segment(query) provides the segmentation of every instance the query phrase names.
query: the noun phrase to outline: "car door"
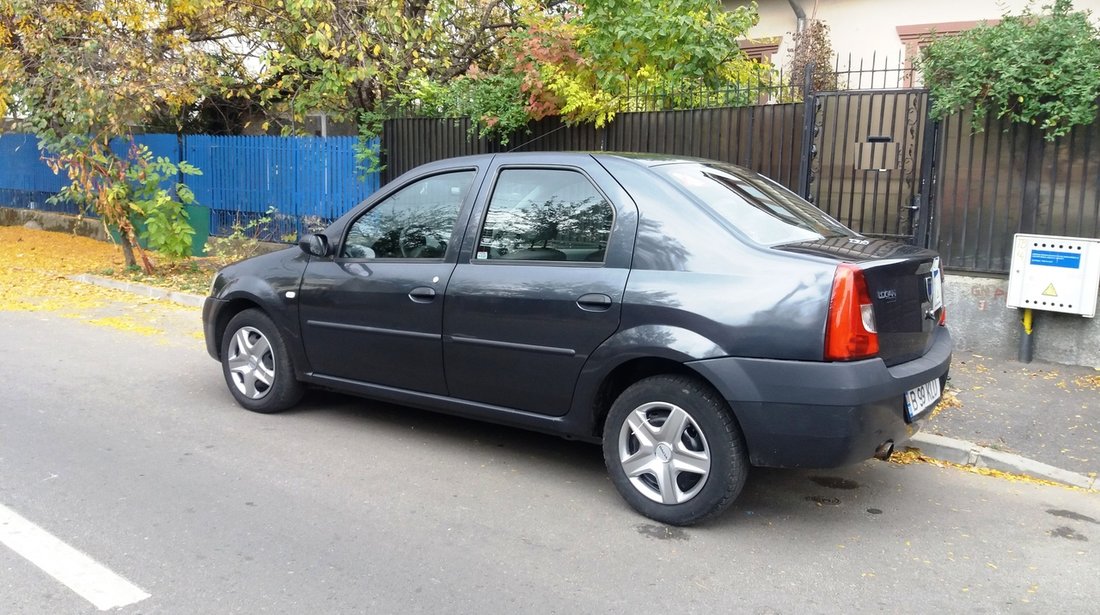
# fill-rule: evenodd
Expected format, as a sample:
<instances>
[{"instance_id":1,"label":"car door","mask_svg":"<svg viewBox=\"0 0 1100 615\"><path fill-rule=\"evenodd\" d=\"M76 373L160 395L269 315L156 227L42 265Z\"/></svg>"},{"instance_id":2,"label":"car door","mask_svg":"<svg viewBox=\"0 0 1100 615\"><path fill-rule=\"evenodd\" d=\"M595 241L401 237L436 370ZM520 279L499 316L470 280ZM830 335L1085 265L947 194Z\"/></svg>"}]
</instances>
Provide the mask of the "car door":
<instances>
[{"instance_id":1,"label":"car door","mask_svg":"<svg viewBox=\"0 0 1100 615\"><path fill-rule=\"evenodd\" d=\"M441 336L444 291L454 268L454 263L469 207L463 207L478 172L474 169L460 169L413 179L359 214L344 227L333 258L312 258L305 271L299 297L303 344L315 375L439 394L446 394L442 357Z\"/></svg>"},{"instance_id":2,"label":"car door","mask_svg":"<svg viewBox=\"0 0 1100 615\"><path fill-rule=\"evenodd\" d=\"M637 221L636 207L610 176L591 156L560 157L568 164L540 164L535 161L555 160L552 154L508 158L506 164L495 162L481 194L447 292L444 319L444 357L449 393L458 398L557 417L568 412L577 378L589 355L617 330Z\"/></svg>"}]
</instances>

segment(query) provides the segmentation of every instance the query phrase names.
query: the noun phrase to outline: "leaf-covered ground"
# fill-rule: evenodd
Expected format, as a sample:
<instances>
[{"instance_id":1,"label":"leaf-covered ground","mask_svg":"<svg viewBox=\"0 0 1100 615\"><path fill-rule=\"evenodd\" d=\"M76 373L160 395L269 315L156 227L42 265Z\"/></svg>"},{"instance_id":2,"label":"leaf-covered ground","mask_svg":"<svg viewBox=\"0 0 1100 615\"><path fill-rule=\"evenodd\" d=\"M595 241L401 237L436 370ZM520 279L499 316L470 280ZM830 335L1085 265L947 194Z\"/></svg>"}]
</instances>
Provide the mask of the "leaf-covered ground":
<instances>
[{"instance_id":1,"label":"leaf-covered ground","mask_svg":"<svg viewBox=\"0 0 1100 615\"><path fill-rule=\"evenodd\" d=\"M181 337L192 340L201 339L201 324L198 310L167 302L69 280L67 276L88 272L124 271L121 253L116 245L70 234L0 226L0 311L44 312L93 324L168 339ZM210 280L206 274L204 285Z\"/></svg>"},{"instance_id":2,"label":"leaf-covered ground","mask_svg":"<svg viewBox=\"0 0 1100 615\"><path fill-rule=\"evenodd\" d=\"M1033 362L1029 364L957 350L953 356L950 381L942 403L931 416L925 429L930 432L967 440L989 448L1014 453L1061 468L1086 475L1100 472L1100 417L1096 414L1100 405L1100 377L1094 368Z\"/></svg>"},{"instance_id":3,"label":"leaf-covered ground","mask_svg":"<svg viewBox=\"0 0 1100 615\"><path fill-rule=\"evenodd\" d=\"M219 266L209 259L192 258L190 259L158 263L154 272L148 275L138 268L128 268L110 266L89 270L90 273L130 282L186 293L204 295L208 290L211 279Z\"/></svg>"}]
</instances>

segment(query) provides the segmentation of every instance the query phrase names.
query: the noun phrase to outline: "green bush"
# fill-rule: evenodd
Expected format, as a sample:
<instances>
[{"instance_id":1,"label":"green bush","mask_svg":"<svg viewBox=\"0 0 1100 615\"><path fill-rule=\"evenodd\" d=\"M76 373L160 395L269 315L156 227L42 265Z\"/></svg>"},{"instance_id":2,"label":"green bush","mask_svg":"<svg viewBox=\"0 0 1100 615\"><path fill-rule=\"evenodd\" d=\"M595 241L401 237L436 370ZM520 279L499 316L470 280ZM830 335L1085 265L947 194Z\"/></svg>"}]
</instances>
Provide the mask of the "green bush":
<instances>
[{"instance_id":1,"label":"green bush","mask_svg":"<svg viewBox=\"0 0 1100 615\"><path fill-rule=\"evenodd\" d=\"M1048 141L1065 134L1075 125L1090 124L1095 121L1100 87L1100 31L1091 23L1088 11L1074 11L1071 0L1056 0L1053 5L1045 5L1042 12L1034 12L1030 7L1020 15L1006 15L996 25L983 25L955 36L937 38L924 49L919 65L933 97L933 114L941 118L974 104L973 128L981 132L984 118L991 111L999 118L1035 126L1042 130Z\"/></svg>"}]
</instances>

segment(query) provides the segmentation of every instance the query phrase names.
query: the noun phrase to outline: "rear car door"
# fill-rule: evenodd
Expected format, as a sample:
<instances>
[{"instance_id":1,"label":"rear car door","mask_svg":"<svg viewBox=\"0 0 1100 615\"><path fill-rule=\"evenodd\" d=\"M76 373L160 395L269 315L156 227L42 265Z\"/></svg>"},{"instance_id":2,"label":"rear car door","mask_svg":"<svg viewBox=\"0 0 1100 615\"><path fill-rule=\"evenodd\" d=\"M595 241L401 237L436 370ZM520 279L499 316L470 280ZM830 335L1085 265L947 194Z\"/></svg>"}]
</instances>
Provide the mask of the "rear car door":
<instances>
[{"instance_id":1,"label":"rear car door","mask_svg":"<svg viewBox=\"0 0 1100 615\"><path fill-rule=\"evenodd\" d=\"M543 154L495 161L471 221L461 254L447 290L443 342L448 387L452 397L557 417L568 412L577 378L589 355L617 330L637 222L637 209L608 173L589 156L560 156L561 164L545 163L555 156Z\"/></svg>"},{"instance_id":2,"label":"rear car door","mask_svg":"<svg viewBox=\"0 0 1100 615\"><path fill-rule=\"evenodd\" d=\"M332 258L312 258L305 270L299 300L304 346L315 375L446 395L441 343L444 292L452 271L469 206L463 209L478 171L461 168L411 180L349 221L335 249L339 251Z\"/></svg>"}]
</instances>

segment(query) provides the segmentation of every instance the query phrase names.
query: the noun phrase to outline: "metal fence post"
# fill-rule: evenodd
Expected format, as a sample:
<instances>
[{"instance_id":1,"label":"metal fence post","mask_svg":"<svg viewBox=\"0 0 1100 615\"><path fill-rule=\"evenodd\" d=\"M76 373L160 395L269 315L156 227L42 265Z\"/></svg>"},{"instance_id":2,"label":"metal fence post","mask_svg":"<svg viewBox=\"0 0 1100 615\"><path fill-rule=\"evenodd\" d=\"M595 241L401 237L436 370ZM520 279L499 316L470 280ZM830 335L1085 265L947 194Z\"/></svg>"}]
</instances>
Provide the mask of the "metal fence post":
<instances>
[{"instance_id":1,"label":"metal fence post","mask_svg":"<svg viewBox=\"0 0 1100 615\"><path fill-rule=\"evenodd\" d=\"M934 198L937 182L937 175L940 167L938 157L941 122L932 116L932 99L930 95L926 98L925 123L925 128L923 140L916 214L916 229L911 229L914 233L914 245L926 248L931 247Z\"/></svg>"},{"instance_id":2,"label":"metal fence post","mask_svg":"<svg viewBox=\"0 0 1100 615\"><path fill-rule=\"evenodd\" d=\"M814 113L815 107L813 89L813 68L812 64L807 64L804 69L803 94L804 113L802 127L801 149L799 167L798 194L809 201L810 179L814 138L813 130L815 123Z\"/></svg>"}]
</instances>

